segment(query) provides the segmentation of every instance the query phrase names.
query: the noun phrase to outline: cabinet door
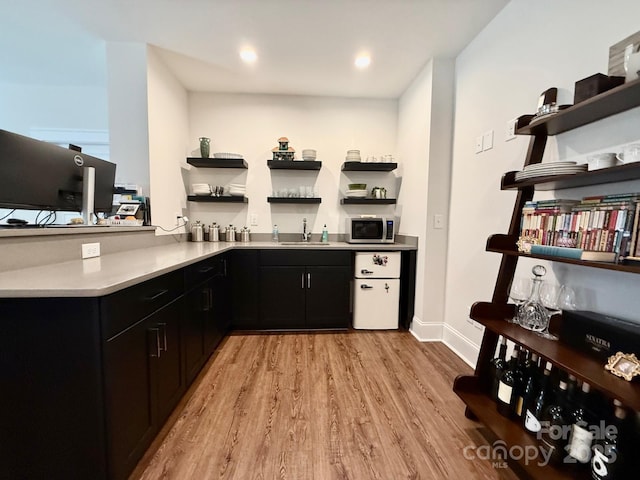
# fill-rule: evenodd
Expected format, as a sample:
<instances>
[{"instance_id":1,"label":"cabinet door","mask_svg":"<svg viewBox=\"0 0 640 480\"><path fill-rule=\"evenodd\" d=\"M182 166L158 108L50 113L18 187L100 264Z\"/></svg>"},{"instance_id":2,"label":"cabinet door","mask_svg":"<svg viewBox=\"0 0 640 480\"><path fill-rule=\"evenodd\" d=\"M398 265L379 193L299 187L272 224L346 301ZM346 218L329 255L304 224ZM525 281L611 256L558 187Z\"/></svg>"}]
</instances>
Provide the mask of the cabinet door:
<instances>
[{"instance_id":1,"label":"cabinet door","mask_svg":"<svg viewBox=\"0 0 640 480\"><path fill-rule=\"evenodd\" d=\"M296 266L262 266L260 270L260 328L265 329L288 329L305 327L305 307L306 271L304 267Z\"/></svg>"},{"instance_id":2,"label":"cabinet door","mask_svg":"<svg viewBox=\"0 0 640 480\"><path fill-rule=\"evenodd\" d=\"M350 302L351 268L344 266L310 266L306 268L307 277L306 300L306 328L348 328L350 324Z\"/></svg>"},{"instance_id":3,"label":"cabinet door","mask_svg":"<svg viewBox=\"0 0 640 480\"><path fill-rule=\"evenodd\" d=\"M150 327L146 320L142 320L116 336L107 341L104 350L105 380L105 395L107 418L107 437L110 472L109 477L116 479L126 478L151 441L155 432L151 381L154 356L157 350L157 331Z\"/></svg>"},{"instance_id":4,"label":"cabinet door","mask_svg":"<svg viewBox=\"0 0 640 480\"><path fill-rule=\"evenodd\" d=\"M191 383L198 373L202 364L204 353L204 347L203 336L205 319L211 315L210 287L209 282L205 282L187 293L185 296L185 314L182 324L182 338L184 365L187 384Z\"/></svg>"},{"instance_id":5,"label":"cabinet door","mask_svg":"<svg viewBox=\"0 0 640 480\"><path fill-rule=\"evenodd\" d=\"M205 355L209 356L215 349L229 329L230 321L230 307L229 288L227 278L221 275L212 279L209 284L211 308L210 314L205 318L204 335Z\"/></svg>"},{"instance_id":6,"label":"cabinet door","mask_svg":"<svg viewBox=\"0 0 640 480\"><path fill-rule=\"evenodd\" d=\"M232 299L232 327L239 329L259 329L258 300L259 289L258 286L258 254L257 250L238 250L231 253L228 266L230 278Z\"/></svg>"},{"instance_id":7,"label":"cabinet door","mask_svg":"<svg viewBox=\"0 0 640 480\"><path fill-rule=\"evenodd\" d=\"M157 387L157 406L156 411L158 428L160 428L179 400L186 387L185 378L181 363L180 327L183 315L183 299L182 297L152 315L147 321L151 328L157 328L159 342L159 356L155 357L159 368L152 370L158 374L153 382Z\"/></svg>"}]
</instances>

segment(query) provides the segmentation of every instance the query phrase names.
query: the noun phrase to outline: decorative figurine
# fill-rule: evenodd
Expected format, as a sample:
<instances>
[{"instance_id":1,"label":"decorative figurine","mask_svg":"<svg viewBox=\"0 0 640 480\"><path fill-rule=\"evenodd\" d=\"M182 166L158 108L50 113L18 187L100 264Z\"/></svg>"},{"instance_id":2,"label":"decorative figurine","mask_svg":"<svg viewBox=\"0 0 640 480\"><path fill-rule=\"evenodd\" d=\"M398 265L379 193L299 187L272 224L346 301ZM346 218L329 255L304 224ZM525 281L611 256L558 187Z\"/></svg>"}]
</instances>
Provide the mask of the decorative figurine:
<instances>
[{"instance_id":1,"label":"decorative figurine","mask_svg":"<svg viewBox=\"0 0 640 480\"><path fill-rule=\"evenodd\" d=\"M287 137L282 137L278 139L279 146L272 149L273 160L287 160L291 161L294 160L295 149L288 146L289 141Z\"/></svg>"}]
</instances>

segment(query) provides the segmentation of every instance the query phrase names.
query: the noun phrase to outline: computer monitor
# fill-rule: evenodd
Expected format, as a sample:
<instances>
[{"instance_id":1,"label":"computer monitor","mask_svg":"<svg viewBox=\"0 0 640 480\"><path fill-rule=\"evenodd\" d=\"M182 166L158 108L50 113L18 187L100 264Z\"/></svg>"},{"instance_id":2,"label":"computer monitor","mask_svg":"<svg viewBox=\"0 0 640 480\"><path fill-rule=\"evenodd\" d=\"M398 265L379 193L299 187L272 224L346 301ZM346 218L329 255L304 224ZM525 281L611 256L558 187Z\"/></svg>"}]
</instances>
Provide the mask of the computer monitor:
<instances>
[{"instance_id":1,"label":"computer monitor","mask_svg":"<svg viewBox=\"0 0 640 480\"><path fill-rule=\"evenodd\" d=\"M0 208L63 211L82 211L83 167L90 166L95 168L95 184L94 213L103 212L108 214L112 211L116 164L77 151L71 150L46 142L6 131L0 129Z\"/></svg>"}]
</instances>

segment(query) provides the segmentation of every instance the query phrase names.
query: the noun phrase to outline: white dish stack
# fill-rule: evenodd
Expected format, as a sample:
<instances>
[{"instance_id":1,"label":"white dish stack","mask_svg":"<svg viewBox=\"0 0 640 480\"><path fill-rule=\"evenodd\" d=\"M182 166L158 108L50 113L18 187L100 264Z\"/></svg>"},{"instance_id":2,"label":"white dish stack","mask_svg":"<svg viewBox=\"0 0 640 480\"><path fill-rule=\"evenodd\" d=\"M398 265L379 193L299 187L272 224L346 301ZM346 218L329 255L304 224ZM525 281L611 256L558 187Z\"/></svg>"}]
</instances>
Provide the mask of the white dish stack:
<instances>
[{"instance_id":1,"label":"white dish stack","mask_svg":"<svg viewBox=\"0 0 640 480\"><path fill-rule=\"evenodd\" d=\"M197 184L192 184L192 190L194 195L199 196L210 196L211 194L211 188L209 184L205 184L195 183Z\"/></svg>"},{"instance_id":2,"label":"white dish stack","mask_svg":"<svg viewBox=\"0 0 640 480\"><path fill-rule=\"evenodd\" d=\"M315 149L303 149L302 152L302 157L304 161L315 161L316 159L317 153Z\"/></svg>"},{"instance_id":3,"label":"white dish stack","mask_svg":"<svg viewBox=\"0 0 640 480\"><path fill-rule=\"evenodd\" d=\"M361 160L360 150L348 150L347 153L346 157L346 161L351 162L360 162Z\"/></svg>"},{"instance_id":4,"label":"white dish stack","mask_svg":"<svg viewBox=\"0 0 640 480\"><path fill-rule=\"evenodd\" d=\"M229 187L228 191L231 196L244 196L246 192L246 185L233 183L229 185Z\"/></svg>"},{"instance_id":5,"label":"white dish stack","mask_svg":"<svg viewBox=\"0 0 640 480\"><path fill-rule=\"evenodd\" d=\"M221 152L217 152L219 153L214 153L213 156L216 159L243 159L243 155L237 153Z\"/></svg>"}]
</instances>

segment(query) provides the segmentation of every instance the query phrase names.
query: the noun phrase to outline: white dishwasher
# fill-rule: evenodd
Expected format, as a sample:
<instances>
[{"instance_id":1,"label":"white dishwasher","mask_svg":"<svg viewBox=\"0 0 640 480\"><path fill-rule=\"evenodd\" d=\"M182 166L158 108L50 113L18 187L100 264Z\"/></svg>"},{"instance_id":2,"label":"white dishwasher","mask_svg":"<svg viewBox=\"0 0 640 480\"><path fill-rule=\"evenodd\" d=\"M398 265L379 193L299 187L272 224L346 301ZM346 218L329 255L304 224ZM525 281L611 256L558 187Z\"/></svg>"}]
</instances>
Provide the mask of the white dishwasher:
<instances>
[{"instance_id":1,"label":"white dishwasher","mask_svg":"<svg viewBox=\"0 0 640 480\"><path fill-rule=\"evenodd\" d=\"M355 252L355 276L353 328L358 329L397 329L399 322L399 300L401 256L400 252Z\"/></svg>"}]
</instances>

